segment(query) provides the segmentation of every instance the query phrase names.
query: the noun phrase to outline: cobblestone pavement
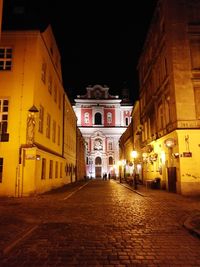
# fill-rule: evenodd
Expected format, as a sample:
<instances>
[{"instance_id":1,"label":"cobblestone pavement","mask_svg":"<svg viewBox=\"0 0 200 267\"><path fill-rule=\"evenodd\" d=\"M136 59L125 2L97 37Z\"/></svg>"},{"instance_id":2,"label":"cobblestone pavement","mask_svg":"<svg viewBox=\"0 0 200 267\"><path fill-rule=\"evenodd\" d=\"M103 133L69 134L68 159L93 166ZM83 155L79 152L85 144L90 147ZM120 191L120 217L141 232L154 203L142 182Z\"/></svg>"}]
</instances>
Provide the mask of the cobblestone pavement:
<instances>
[{"instance_id":1,"label":"cobblestone pavement","mask_svg":"<svg viewBox=\"0 0 200 267\"><path fill-rule=\"evenodd\" d=\"M47 267L76 266L80 267L85 266L125 267L134 266L200 266L200 239L189 232L183 225L186 219L192 214L200 212L200 199L188 198L159 190L148 190L141 186L137 193L114 181L94 180L85 183L81 183L63 188L50 193L29 198L12 199L2 198L0 206L1 217L0 222L0 247L1 251L0 266L5 267L37 267L42 266Z\"/></svg>"}]
</instances>

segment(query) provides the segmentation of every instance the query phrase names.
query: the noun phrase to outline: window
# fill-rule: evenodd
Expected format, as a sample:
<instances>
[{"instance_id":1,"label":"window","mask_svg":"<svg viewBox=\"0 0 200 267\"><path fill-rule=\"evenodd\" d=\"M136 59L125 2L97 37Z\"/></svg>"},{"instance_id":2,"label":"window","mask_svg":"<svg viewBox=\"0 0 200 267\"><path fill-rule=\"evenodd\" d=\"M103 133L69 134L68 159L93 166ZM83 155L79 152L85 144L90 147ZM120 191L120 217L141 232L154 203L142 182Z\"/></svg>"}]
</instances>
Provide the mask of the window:
<instances>
[{"instance_id":1,"label":"window","mask_svg":"<svg viewBox=\"0 0 200 267\"><path fill-rule=\"evenodd\" d=\"M46 137L49 138L50 138L50 130L51 122L51 118L50 114L47 114L47 118L46 131Z\"/></svg>"},{"instance_id":2,"label":"window","mask_svg":"<svg viewBox=\"0 0 200 267\"><path fill-rule=\"evenodd\" d=\"M44 158L42 158L42 168L41 175L41 179L45 179L46 175L46 159Z\"/></svg>"},{"instance_id":3,"label":"window","mask_svg":"<svg viewBox=\"0 0 200 267\"><path fill-rule=\"evenodd\" d=\"M58 106L60 110L61 108L61 93L59 91L58 96Z\"/></svg>"},{"instance_id":4,"label":"window","mask_svg":"<svg viewBox=\"0 0 200 267\"><path fill-rule=\"evenodd\" d=\"M58 178L58 162L56 160L55 169L55 178Z\"/></svg>"},{"instance_id":5,"label":"window","mask_svg":"<svg viewBox=\"0 0 200 267\"><path fill-rule=\"evenodd\" d=\"M57 102L57 87L58 86L54 85L54 100L56 104Z\"/></svg>"},{"instance_id":6,"label":"window","mask_svg":"<svg viewBox=\"0 0 200 267\"><path fill-rule=\"evenodd\" d=\"M46 82L46 76L47 66L46 62L43 62L42 64L41 77L42 80L45 84Z\"/></svg>"},{"instance_id":7,"label":"window","mask_svg":"<svg viewBox=\"0 0 200 267\"><path fill-rule=\"evenodd\" d=\"M200 87L195 87L197 88L194 88L195 103L196 113L196 118L199 119L200 119L200 104L199 106L200 100Z\"/></svg>"},{"instance_id":8,"label":"window","mask_svg":"<svg viewBox=\"0 0 200 267\"><path fill-rule=\"evenodd\" d=\"M0 99L0 134L4 134L7 133L8 121L8 113L9 101L6 99Z\"/></svg>"},{"instance_id":9,"label":"window","mask_svg":"<svg viewBox=\"0 0 200 267\"><path fill-rule=\"evenodd\" d=\"M109 159L109 165L113 165L113 157L110 156Z\"/></svg>"},{"instance_id":10,"label":"window","mask_svg":"<svg viewBox=\"0 0 200 267\"><path fill-rule=\"evenodd\" d=\"M191 40L191 46L190 44L191 52L191 57L192 69L198 69L199 71L200 67L200 39L195 39L197 40L193 39L195 40Z\"/></svg>"},{"instance_id":11,"label":"window","mask_svg":"<svg viewBox=\"0 0 200 267\"><path fill-rule=\"evenodd\" d=\"M0 47L0 71L2 71L11 70L12 64L12 48L4 48Z\"/></svg>"},{"instance_id":12,"label":"window","mask_svg":"<svg viewBox=\"0 0 200 267\"><path fill-rule=\"evenodd\" d=\"M170 97L168 95L165 100L165 113L166 123L167 125L170 121L170 110L169 101Z\"/></svg>"},{"instance_id":13,"label":"window","mask_svg":"<svg viewBox=\"0 0 200 267\"><path fill-rule=\"evenodd\" d=\"M58 145L60 145L60 126L58 124Z\"/></svg>"},{"instance_id":14,"label":"window","mask_svg":"<svg viewBox=\"0 0 200 267\"><path fill-rule=\"evenodd\" d=\"M112 123L112 114L113 113L109 112L107 114L107 123L110 124Z\"/></svg>"},{"instance_id":15,"label":"window","mask_svg":"<svg viewBox=\"0 0 200 267\"><path fill-rule=\"evenodd\" d=\"M164 119L163 110L163 106L161 103L158 108L158 129L161 130L163 129L164 125Z\"/></svg>"},{"instance_id":16,"label":"window","mask_svg":"<svg viewBox=\"0 0 200 267\"><path fill-rule=\"evenodd\" d=\"M52 77L53 76L49 75L48 86L48 90L51 95L52 95Z\"/></svg>"},{"instance_id":17,"label":"window","mask_svg":"<svg viewBox=\"0 0 200 267\"><path fill-rule=\"evenodd\" d=\"M60 178L62 178L62 173L63 167L63 163L60 163Z\"/></svg>"},{"instance_id":18,"label":"window","mask_svg":"<svg viewBox=\"0 0 200 267\"><path fill-rule=\"evenodd\" d=\"M49 179L52 179L53 175L53 160L50 160L49 171Z\"/></svg>"},{"instance_id":19,"label":"window","mask_svg":"<svg viewBox=\"0 0 200 267\"><path fill-rule=\"evenodd\" d=\"M128 126L129 122L129 120L127 116L125 119L125 125Z\"/></svg>"},{"instance_id":20,"label":"window","mask_svg":"<svg viewBox=\"0 0 200 267\"><path fill-rule=\"evenodd\" d=\"M39 112L39 126L38 131L41 133L43 133L43 129L44 119L44 109L42 105L40 105Z\"/></svg>"},{"instance_id":21,"label":"window","mask_svg":"<svg viewBox=\"0 0 200 267\"><path fill-rule=\"evenodd\" d=\"M96 157L95 161L95 165L101 165L102 163L102 161L100 157Z\"/></svg>"},{"instance_id":22,"label":"window","mask_svg":"<svg viewBox=\"0 0 200 267\"><path fill-rule=\"evenodd\" d=\"M100 114L99 112L95 114L95 125L102 125L102 117L101 112Z\"/></svg>"},{"instance_id":23,"label":"window","mask_svg":"<svg viewBox=\"0 0 200 267\"><path fill-rule=\"evenodd\" d=\"M53 120L52 133L52 140L54 144L56 141L56 122L57 121Z\"/></svg>"},{"instance_id":24,"label":"window","mask_svg":"<svg viewBox=\"0 0 200 267\"><path fill-rule=\"evenodd\" d=\"M3 173L3 158L0 158L0 183L2 183Z\"/></svg>"},{"instance_id":25,"label":"window","mask_svg":"<svg viewBox=\"0 0 200 267\"><path fill-rule=\"evenodd\" d=\"M112 142L113 141L109 141L108 144L108 150L112 150L113 149Z\"/></svg>"},{"instance_id":26,"label":"window","mask_svg":"<svg viewBox=\"0 0 200 267\"><path fill-rule=\"evenodd\" d=\"M89 113L87 112L85 113L84 114L84 121L87 125L89 122Z\"/></svg>"}]
</instances>

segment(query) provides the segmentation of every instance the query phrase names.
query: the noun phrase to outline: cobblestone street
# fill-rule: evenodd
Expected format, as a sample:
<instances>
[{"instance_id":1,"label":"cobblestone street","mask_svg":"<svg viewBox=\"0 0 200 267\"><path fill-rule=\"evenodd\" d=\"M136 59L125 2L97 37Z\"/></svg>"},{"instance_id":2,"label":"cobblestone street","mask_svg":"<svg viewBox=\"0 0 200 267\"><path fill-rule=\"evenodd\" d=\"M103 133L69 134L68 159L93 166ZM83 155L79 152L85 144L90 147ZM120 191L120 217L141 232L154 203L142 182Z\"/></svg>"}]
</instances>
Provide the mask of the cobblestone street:
<instances>
[{"instance_id":1,"label":"cobblestone street","mask_svg":"<svg viewBox=\"0 0 200 267\"><path fill-rule=\"evenodd\" d=\"M0 229L1 267L19 266L31 267L46 266L104 266L110 267L117 266L200 266L200 239L183 227L183 223L190 214L200 210L200 204L198 200L189 198L159 190L152 190L138 189L139 193L133 191L114 181L93 180L88 182L68 187L46 194L29 198L9 199L1 199L0 211L1 211Z\"/></svg>"}]
</instances>

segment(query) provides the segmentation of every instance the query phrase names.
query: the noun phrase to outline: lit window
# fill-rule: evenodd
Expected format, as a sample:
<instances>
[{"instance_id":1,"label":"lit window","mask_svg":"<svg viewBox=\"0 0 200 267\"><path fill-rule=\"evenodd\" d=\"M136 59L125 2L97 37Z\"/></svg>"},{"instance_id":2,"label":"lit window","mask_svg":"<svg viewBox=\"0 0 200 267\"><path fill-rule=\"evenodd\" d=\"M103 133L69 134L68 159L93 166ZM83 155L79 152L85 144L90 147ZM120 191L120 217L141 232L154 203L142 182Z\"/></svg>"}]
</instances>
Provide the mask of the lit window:
<instances>
[{"instance_id":1,"label":"lit window","mask_svg":"<svg viewBox=\"0 0 200 267\"><path fill-rule=\"evenodd\" d=\"M0 47L0 71L2 71L11 70L12 64L12 49L10 48L4 48Z\"/></svg>"}]
</instances>

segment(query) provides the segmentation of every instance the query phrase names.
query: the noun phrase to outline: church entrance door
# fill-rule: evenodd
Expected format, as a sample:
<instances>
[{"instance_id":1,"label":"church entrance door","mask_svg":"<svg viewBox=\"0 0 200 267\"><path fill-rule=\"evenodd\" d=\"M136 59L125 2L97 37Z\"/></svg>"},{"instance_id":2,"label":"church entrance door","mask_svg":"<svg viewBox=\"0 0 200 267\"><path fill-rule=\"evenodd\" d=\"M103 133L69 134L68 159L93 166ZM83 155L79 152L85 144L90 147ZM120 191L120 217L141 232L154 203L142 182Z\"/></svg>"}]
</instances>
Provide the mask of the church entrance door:
<instances>
[{"instance_id":1,"label":"church entrance door","mask_svg":"<svg viewBox=\"0 0 200 267\"><path fill-rule=\"evenodd\" d=\"M95 177L97 178L101 178L101 167L95 167Z\"/></svg>"}]
</instances>

